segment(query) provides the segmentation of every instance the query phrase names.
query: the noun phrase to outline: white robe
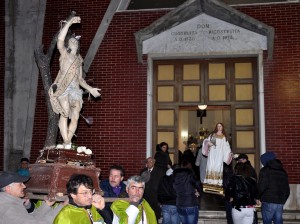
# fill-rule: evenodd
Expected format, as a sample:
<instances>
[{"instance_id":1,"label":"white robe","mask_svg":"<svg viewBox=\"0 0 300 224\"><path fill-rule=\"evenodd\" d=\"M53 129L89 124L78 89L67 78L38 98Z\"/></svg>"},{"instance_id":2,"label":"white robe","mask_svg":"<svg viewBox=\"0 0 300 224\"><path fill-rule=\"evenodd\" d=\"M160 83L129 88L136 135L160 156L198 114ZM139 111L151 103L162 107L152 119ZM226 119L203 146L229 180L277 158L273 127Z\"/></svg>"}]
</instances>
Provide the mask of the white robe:
<instances>
[{"instance_id":1,"label":"white robe","mask_svg":"<svg viewBox=\"0 0 300 224\"><path fill-rule=\"evenodd\" d=\"M203 155L207 156L206 174L205 176L204 183L207 184L222 186L223 184L223 162L224 162L229 165L232 159L232 154L231 149L229 143L224 136L220 138L221 137L216 137L216 144L212 146L208 147L208 143L211 139L209 135L209 137L203 141L202 152Z\"/></svg>"},{"instance_id":2,"label":"white robe","mask_svg":"<svg viewBox=\"0 0 300 224\"><path fill-rule=\"evenodd\" d=\"M126 210L126 212L128 216L128 224L134 224L138 215L139 211L139 210L136 206L132 205L130 205ZM119 224L119 217L115 214L114 213L113 220L112 224ZM144 221L141 220L138 224L147 224L147 219L142 220ZM146 217L146 214L144 210L143 211L143 216Z\"/></svg>"}]
</instances>

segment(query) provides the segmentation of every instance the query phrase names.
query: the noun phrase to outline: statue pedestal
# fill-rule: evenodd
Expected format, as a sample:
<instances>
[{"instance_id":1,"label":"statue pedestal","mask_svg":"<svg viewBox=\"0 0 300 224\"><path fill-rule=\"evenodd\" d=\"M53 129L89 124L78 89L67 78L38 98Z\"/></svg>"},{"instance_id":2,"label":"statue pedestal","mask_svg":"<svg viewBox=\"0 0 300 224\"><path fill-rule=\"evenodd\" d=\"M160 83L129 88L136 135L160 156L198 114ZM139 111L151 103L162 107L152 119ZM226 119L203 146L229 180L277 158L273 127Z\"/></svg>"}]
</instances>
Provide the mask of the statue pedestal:
<instances>
[{"instance_id":1,"label":"statue pedestal","mask_svg":"<svg viewBox=\"0 0 300 224\"><path fill-rule=\"evenodd\" d=\"M224 194L223 187L218 185L204 184L203 185L203 192L208 193L215 194L219 195L224 196Z\"/></svg>"},{"instance_id":2,"label":"statue pedestal","mask_svg":"<svg viewBox=\"0 0 300 224\"><path fill-rule=\"evenodd\" d=\"M32 199L43 199L43 197L48 195L48 199L59 201L63 201L66 197L67 193L66 188L66 184L70 178L74 174L84 174L91 177L93 181L96 192L102 194L99 184L99 177L101 170L93 166L81 166L71 165L59 163L36 163L29 165L29 169L31 178L29 180L26 184L27 188L26 189L27 196Z\"/></svg>"},{"instance_id":3,"label":"statue pedestal","mask_svg":"<svg viewBox=\"0 0 300 224\"><path fill-rule=\"evenodd\" d=\"M41 150L40 153L41 153L36 162L37 163L41 164L48 163L56 163L72 165L77 166L83 166L87 167L91 166L95 166L95 162L91 159L91 155L88 155L84 153L79 153L75 150L71 149L44 149L46 150Z\"/></svg>"}]
</instances>

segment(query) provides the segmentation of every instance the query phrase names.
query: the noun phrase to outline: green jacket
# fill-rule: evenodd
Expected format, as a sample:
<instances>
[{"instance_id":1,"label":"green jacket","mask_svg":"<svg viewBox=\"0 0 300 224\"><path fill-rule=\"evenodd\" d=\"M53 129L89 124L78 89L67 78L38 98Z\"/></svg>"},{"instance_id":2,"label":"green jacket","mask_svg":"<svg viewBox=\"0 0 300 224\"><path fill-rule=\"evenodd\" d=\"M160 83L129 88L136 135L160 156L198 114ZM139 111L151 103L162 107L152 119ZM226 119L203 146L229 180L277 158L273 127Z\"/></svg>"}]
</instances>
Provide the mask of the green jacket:
<instances>
[{"instance_id":1,"label":"green jacket","mask_svg":"<svg viewBox=\"0 0 300 224\"><path fill-rule=\"evenodd\" d=\"M90 224L92 223L90 219L90 217L86 209L82 208L69 204L64 207L56 217L53 223L54 224ZM96 208L93 205L90 210L93 218L94 222L100 222L102 221L104 223L102 216L98 213Z\"/></svg>"},{"instance_id":2,"label":"green jacket","mask_svg":"<svg viewBox=\"0 0 300 224\"><path fill-rule=\"evenodd\" d=\"M126 212L126 210L130 205L131 204L127 201L123 200L117 200L112 203L111 208L113 212L119 219L119 223L122 224L128 224L128 216ZM142 209L145 211L146 215L147 223L150 224L157 224L157 220L154 212L148 203L144 198L142 202L138 207L139 211L139 212L136 219L135 224L138 224L141 220L142 216Z\"/></svg>"}]
</instances>

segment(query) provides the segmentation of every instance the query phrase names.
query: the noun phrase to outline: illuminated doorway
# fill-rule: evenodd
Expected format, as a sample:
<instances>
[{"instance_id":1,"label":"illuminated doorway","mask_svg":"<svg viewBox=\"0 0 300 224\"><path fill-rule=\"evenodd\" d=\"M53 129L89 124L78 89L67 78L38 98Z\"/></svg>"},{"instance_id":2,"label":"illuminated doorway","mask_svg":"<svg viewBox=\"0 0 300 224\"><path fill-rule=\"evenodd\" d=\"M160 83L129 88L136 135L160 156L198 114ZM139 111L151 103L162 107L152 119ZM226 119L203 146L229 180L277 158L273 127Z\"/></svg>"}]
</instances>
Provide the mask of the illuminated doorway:
<instances>
[{"instance_id":1,"label":"illuminated doorway","mask_svg":"<svg viewBox=\"0 0 300 224\"><path fill-rule=\"evenodd\" d=\"M162 141L168 142L171 158L174 162L178 162L178 152L183 149L182 140L182 135L187 138L190 132L195 135L200 127L194 127L190 130L186 134L182 133L183 120L187 117L182 114L189 113L184 111L196 112L198 104L208 104L207 117L203 118L203 123L208 127L202 126L210 131L217 122L222 121L225 125L228 133L230 133L232 149L234 153L247 153L254 166L258 167L260 151L259 144L258 98L257 61L257 57L245 58L226 58L210 59L188 60L162 60L153 62L153 97L152 128L152 144L155 145ZM224 117L220 120L220 113ZM209 125L205 123L209 121Z\"/></svg>"}]
</instances>

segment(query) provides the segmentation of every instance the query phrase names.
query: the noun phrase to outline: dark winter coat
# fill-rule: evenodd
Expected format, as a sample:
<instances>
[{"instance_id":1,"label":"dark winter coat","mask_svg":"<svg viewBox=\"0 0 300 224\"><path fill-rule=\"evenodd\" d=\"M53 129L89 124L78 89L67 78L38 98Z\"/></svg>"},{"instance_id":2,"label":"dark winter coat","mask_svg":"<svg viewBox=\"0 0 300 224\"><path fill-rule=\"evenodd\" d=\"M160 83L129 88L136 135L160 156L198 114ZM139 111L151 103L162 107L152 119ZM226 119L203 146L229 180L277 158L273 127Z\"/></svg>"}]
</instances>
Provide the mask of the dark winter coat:
<instances>
[{"instance_id":1,"label":"dark winter coat","mask_svg":"<svg viewBox=\"0 0 300 224\"><path fill-rule=\"evenodd\" d=\"M177 206L186 207L192 207L197 206L199 205L199 201L196 195L195 196L195 191L197 188L198 192L202 192L200 181L197 180L192 169L186 168L177 168L179 169L175 169L173 173L174 177L174 181L173 186L176 193L176 204Z\"/></svg>"},{"instance_id":2,"label":"dark winter coat","mask_svg":"<svg viewBox=\"0 0 300 224\"><path fill-rule=\"evenodd\" d=\"M165 174L165 170L161 168L156 166L156 164L155 164L150 174L150 178L148 182L145 183L144 199L149 203L151 207L154 211L157 219L159 219L161 215L161 211L158 200L157 191L158 193L158 188L162 179ZM147 169L143 170L146 171Z\"/></svg>"},{"instance_id":3,"label":"dark winter coat","mask_svg":"<svg viewBox=\"0 0 300 224\"><path fill-rule=\"evenodd\" d=\"M290 193L290 190L288 180L288 176L286 172L283 168L281 161L277 159L274 159L267 162L266 166L261 169L259 176L258 187L260 200L263 202L279 204L284 204L288 198Z\"/></svg>"},{"instance_id":4,"label":"dark winter coat","mask_svg":"<svg viewBox=\"0 0 300 224\"><path fill-rule=\"evenodd\" d=\"M158 198L159 202L163 205L176 205L176 193L173 187L174 177L173 173L172 175L169 176L165 175L162 180L158 189Z\"/></svg>"},{"instance_id":5,"label":"dark winter coat","mask_svg":"<svg viewBox=\"0 0 300 224\"><path fill-rule=\"evenodd\" d=\"M242 206L256 205L255 199L259 198L258 197L258 192L256 180L253 178L245 178L244 176L240 175L234 175L231 179L225 192L225 196L229 198L233 198L232 204L235 208L239 209Z\"/></svg>"},{"instance_id":6,"label":"dark winter coat","mask_svg":"<svg viewBox=\"0 0 300 224\"><path fill-rule=\"evenodd\" d=\"M256 171L253 166L252 166L250 161L249 160L245 163L249 164L251 171L250 169L251 175L251 177L255 179L257 182L258 178L257 180L257 175Z\"/></svg>"},{"instance_id":7,"label":"dark winter coat","mask_svg":"<svg viewBox=\"0 0 300 224\"><path fill-rule=\"evenodd\" d=\"M165 173L168 168L168 165L172 166L171 158L170 160L169 153L167 152L165 152L160 149L161 150L157 150L155 156L154 155L155 162L155 166L156 166L163 169Z\"/></svg>"}]
</instances>

